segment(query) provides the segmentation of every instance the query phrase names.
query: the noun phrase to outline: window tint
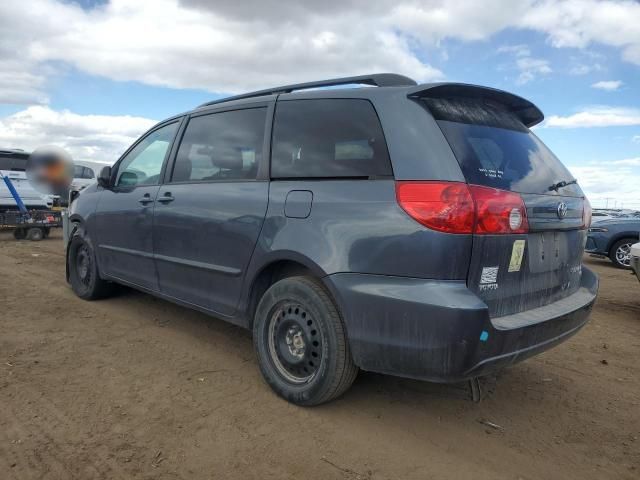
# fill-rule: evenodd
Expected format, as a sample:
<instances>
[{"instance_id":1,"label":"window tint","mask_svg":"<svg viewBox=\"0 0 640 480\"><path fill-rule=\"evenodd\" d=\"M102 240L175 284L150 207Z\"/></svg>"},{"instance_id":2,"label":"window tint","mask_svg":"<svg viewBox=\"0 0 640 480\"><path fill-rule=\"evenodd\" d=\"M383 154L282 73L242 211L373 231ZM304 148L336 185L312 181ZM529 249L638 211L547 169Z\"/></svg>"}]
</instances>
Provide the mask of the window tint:
<instances>
[{"instance_id":1,"label":"window tint","mask_svg":"<svg viewBox=\"0 0 640 480\"><path fill-rule=\"evenodd\" d=\"M171 178L171 182L207 181L241 179L255 179L262 156L266 115L266 107L231 111L195 117L189 121L179 148Z\"/></svg>"},{"instance_id":2,"label":"window tint","mask_svg":"<svg viewBox=\"0 0 640 480\"><path fill-rule=\"evenodd\" d=\"M370 101L358 99L322 99L309 100L282 101L277 104L273 138L271 176L275 178L308 177L366 177L392 174L387 148L378 118Z\"/></svg>"},{"instance_id":3,"label":"window tint","mask_svg":"<svg viewBox=\"0 0 640 480\"><path fill-rule=\"evenodd\" d=\"M549 149L513 114L500 105L485 101L481 102L467 99L426 99L426 104L436 120L452 149L467 181L472 184L481 185L524 193L549 193L549 187L559 181L568 181L574 178ZM579 195L580 189L576 184L563 189L564 194L574 193Z\"/></svg>"},{"instance_id":4,"label":"window tint","mask_svg":"<svg viewBox=\"0 0 640 480\"><path fill-rule=\"evenodd\" d=\"M178 124L177 122L162 127L152 132L136 145L119 164L116 182L116 186L128 186L145 184L150 185L159 183L159 179L165 157L177 130Z\"/></svg>"}]
</instances>

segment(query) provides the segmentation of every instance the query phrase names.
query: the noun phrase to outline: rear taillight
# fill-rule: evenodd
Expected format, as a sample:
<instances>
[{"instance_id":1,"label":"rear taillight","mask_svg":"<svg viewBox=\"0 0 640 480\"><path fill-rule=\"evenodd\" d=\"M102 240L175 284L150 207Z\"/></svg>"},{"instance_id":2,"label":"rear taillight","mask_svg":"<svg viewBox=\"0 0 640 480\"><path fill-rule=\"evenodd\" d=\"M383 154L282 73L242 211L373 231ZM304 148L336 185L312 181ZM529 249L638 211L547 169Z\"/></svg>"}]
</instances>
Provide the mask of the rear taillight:
<instances>
[{"instance_id":1,"label":"rear taillight","mask_svg":"<svg viewBox=\"0 0 640 480\"><path fill-rule=\"evenodd\" d=\"M482 186L470 185L469 187L476 206L476 225L474 233L479 234L495 234L526 233L528 230L528 224L525 206L521 196L516 193Z\"/></svg>"},{"instance_id":2,"label":"rear taillight","mask_svg":"<svg viewBox=\"0 0 640 480\"><path fill-rule=\"evenodd\" d=\"M396 194L398 203L412 218L431 229L447 233L466 234L495 234L526 233L528 229L526 210L522 197L516 193L458 182L396 182Z\"/></svg>"},{"instance_id":3,"label":"rear taillight","mask_svg":"<svg viewBox=\"0 0 640 480\"><path fill-rule=\"evenodd\" d=\"M583 228L584 228L588 229L591 225L592 217L592 208L587 198L585 197L583 201Z\"/></svg>"},{"instance_id":4,"label":"rear taillight","mask_svg":"<svg viewBox=\"0 0 640 480\"><path fill-rule=\"evenodd\" d=\"M396 182L396 194L399 205L415 220L431 229L443 232L463 234L472 233L475 220L475 216L473 200L467 185L463 183L451 182Z\"/></svg>"}]
</instances>

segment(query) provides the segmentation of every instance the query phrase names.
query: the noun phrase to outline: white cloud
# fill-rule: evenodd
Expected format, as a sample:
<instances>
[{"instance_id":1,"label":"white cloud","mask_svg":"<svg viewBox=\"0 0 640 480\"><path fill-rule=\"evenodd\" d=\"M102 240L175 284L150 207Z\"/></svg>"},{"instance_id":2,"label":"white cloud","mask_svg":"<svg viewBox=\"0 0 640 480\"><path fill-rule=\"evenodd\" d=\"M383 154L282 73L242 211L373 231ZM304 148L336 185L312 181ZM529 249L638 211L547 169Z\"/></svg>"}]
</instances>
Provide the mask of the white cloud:
<instances>
[{"instance_id":1,"label":"white cloud","mask_svg":"<svg viewBox=\"0 0 640 480\"><path fill-rule=\"evenodd\" d=\"M631 140L634 143L640 143L640 135L634 135Z\"/></svg>"},{"instance_id":2,"label":"white cloud","mask_svg":"<svg viewBox=\"0 0 640 480\"><path fill-rule=\"evenodd\" d=\"M46 102L44 83L52 74L45 69L61 62L88 73L116 80L131 80L153 85L200 88L215 92L235 92L272 85L325 77L379 71L395 71L425 81L444 78L444 74L416 52L416 45L439 47L442 40L482 41L506 29L528 29L543 33L558 48L584 48L592 44L602 44L618 48L624 60L640 65L640 4L631 0L489 0L482 2L451 0L267 0L256 1L219 0L215 2L204 0L113 0L86 10L74 2L59 0L3 0L0 4L0 57L3 61L0 79L0 101L19 103ZM518 80L521 84L551 72L548 61L532 58L525 44L502 47L522 60ZM590 71L597 67L576 65L575 72Z\"/></svg>"},{"instance_id":3,"label":"white cloud","mask_svg":"<svg viewBox=\"0 0 640 480\"><path fill-rule=\"evenodd\" d=\"M593 84L590 86L593 88L599 89L607 91L613 91L617 90L621 85L622 87L623 82L618 80L612 80L610 81L600 81Z\"/></svg>"},{"instance_id":4,"label":"white cloud","mask_svg":"<svg viewBox=\"0 0 640 480\"><path fill-rule=\"evenodd\" d=\"M575 128L622 126L640 125L640 110L636 109L606 106L594 106L577 113L566 116L561 116L553 115L547 118L543 125L546 127Z\"/></svg>"},{"instance_id":5,"label":"white cloud","mask_svg":"<svg viewBox=\"0 0 640 480\"><path fill-rule=\"evenodd\" d=\"M636 158L632 158L614 161L610 162L610 163L614 165L627 166L640 166L640 157L634 157Z\"/></svg>"},{"instance_id":6,"label":"white cloud","mask_svg":"<svg viewBox=\"0 0 640 480\"><path fill-rule=\"evenodd\" d=\"M520 72L516 82L521 85L527 83L535 78L539 75L549 75L552 71L547 60L529 57L522 57L517 59L516 65Z\"/></svg>"},{"instance_id":7,"label":"white cloud","mask_svg":"<svg viewBox=\"0 0 640 480\"><path fill-rule=\"evenodd\" d=\"M640 30L637 25L640 18L640 3L632 0L609 1L595 0L543 0L535 3L534 7L528 10L518 23L519 26L546 33L553 46L560 48L584 48L592 44L597 43L618 48L622 51L623 60L640 65Z\"/></svg>"},{"instance_id":8,"label":"white cloud","mask_svg":"<svg viewBox=\"0 0 640 480\"><path fill-rule=\"evenodd\" d=\"M32 106L0 120L0 147L5 148L20 148L29 151L43 145L57 145L69 151L75 160L86 160L113 163L135 139L154 124L154 120L140 117L99 115L81 115L64 110L56 111L44 106Z\"/></svg>"},{"instance_id":9,"label":"white cloud","mask_svg":"<svg viewBox=\"0 0 640 480\"><path fill-rule=\"evenodd\" d=\"M504 45L498 48L497 51L499 53L509 53L513 54L518 57L529 57L531 54L530 48L526 45L522 44L518 44L516 45Z\"/></svg>"},{"instance_id":10,"label":"white cloud","mask_svg":"<svg viewBox=\"0 0 640 480\"><path fill-rule=\"evenodd\" d=\"M340 15L313 11L309 5L301 4L285 14L282 6L272 5L280 14L265 8L265 16L243 16L244 7L239 2L203 3L198 11L175 0L112 0L106 5L84 10L75 4L48 0L6 0L0 3L0 16L4 23L17 24L10 32L12 42L22 47L13 51L13 58L23 57L38 65L61 61L88 73L122 81L132 80L154 85L182 88L199 88L214 92L233 92L325 77L381 71L392 71L405 74L422 81L441 79L444 73L416 57L407 38L385 22L384 16L373 15L369 9L365 14L348 5L340 8ZM10 35L0 28L0 44ZM21 66L16 72L25 71Z\"/></svg>"},{"instance_id":11,"label":"white cloud","mask_svg":"<svg viewBox=\"0 0 640 480\"><path fill-rule=\"evenodd\" d=\"M640 210L640 192L638 188L640 184L640 168L634 168L640 166L640 158L630 159L598 163L586 166L568 166L594 207L604 207L607 200L610 206L616 204L619 208L623 203L626 208L632 208Z\"/></svg>"},{"instance_id":12,"label":"white cloud","mask_svg":"<svg viewBox=\"0 0 640 480\"><path fill-rule=\"evenodd\" d=\"M576 64L569 69L569 73L572 75L586 75L590 73L596 71L600 71L604 68L598 63L588 64L580 63Z\"/></svg>"}]
</instances>

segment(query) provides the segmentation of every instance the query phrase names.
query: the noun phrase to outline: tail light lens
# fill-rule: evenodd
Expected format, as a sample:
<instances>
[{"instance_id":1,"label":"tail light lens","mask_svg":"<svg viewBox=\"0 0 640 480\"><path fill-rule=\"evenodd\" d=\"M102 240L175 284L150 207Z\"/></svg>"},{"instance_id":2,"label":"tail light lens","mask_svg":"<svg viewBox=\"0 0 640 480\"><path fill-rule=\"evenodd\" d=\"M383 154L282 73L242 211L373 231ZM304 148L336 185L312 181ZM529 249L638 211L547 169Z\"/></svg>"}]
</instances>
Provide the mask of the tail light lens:
<instances>
[{"instance_id":1,"label":"tail light lens","mask_svg":"<svg viewBox=\"0 0 640 480\"><path fill-rule=\"evenodd\" d=\"M591 225L592 219L592 208L587 198L585 197L583 201L583 228L584 228L588 229Z\"/></svg>"},{"instance_id":2,"label":"tail light lens","mask_svg":"<svg viewBox=\"0 0 640 480\"><path fill-rule=\"evenodd\" d=\"M495 234L526 233L528 230L528 224L525 206L521 196L517 193L481 186L471 185L469 187L476 205L476 225L474 233L479 234Z\"/></svg>"},{"instance_id":3,"label":"tail light lens","mask_svg":"<svg viewBox=\"0 0 640 480\"><path fill-rule=\"evenodd\" d=\"M415 220L431 229L443 232L464 234L465 233L472 233L475 220L475 211L472 197L467 185L463 183L449 182L396 182L396 194L399 205Z\"/></svg>"},{"instance_id":4,"label":"tail light lens","mask_svg":"<svg viewBox=\"0 0 640 480\"><path fill-rule=\"evenodd\" d=\"M516 193L458 182L396 182L396 194L398 203L412 218L431 229L448 233L465 234L494 234L527 233L528 225L525 205L520 195Z\"/></svg>"}]
</instances>

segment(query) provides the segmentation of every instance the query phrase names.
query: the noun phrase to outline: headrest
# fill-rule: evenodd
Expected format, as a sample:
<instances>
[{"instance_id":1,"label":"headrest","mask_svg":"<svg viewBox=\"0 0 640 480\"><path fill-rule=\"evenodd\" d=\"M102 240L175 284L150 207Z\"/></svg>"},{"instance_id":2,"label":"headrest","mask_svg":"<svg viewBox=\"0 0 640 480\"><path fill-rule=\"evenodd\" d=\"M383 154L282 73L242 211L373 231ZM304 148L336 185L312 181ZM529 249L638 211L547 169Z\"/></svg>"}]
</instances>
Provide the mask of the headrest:
<instances>
[{"instance_id":1,"label":"headrest","mask_svg":"<svg viewBox=\"0 0 640 480\"><path fill-rule=\"evenodd\" d=\"M222 148L214 148L211 154L211 161L212 165L221 169L241 170L243 166L243 162L242 151L236 147L224 147Z\"/></svg>"}]
</instances>

